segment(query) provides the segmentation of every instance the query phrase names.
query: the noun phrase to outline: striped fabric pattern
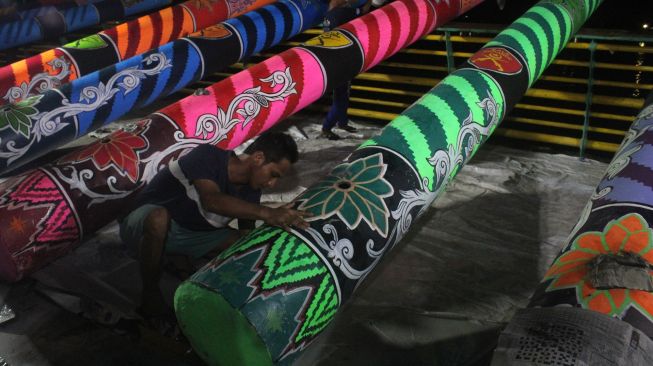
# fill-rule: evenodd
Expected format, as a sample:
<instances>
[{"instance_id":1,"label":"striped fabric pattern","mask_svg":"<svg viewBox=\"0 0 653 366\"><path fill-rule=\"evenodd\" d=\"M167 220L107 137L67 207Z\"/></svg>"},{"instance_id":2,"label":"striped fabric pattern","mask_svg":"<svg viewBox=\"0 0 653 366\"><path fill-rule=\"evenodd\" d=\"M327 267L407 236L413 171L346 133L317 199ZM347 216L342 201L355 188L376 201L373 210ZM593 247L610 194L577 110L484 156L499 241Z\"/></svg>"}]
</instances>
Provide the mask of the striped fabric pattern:
<instances>
[{"instance_id":1,"label":"striped fabric pattern","mask_svg":"<svg viewBox=\"0 0 653 366\"><path fill-rule=\"evenodd\" d=\"M58 86L82 76L119 62L124 59L137 55L224 20L271 3L274 0L212 0L208 1L190 0L184 3L144 16L62 46L0 68L0 95L5 102L18 100L42 92L37 86L39 80L48 80L53 85ZM17 98L8 98L14 86L26 90Z\"/></svg>"},{"instance_id":2,"label":"striped fabric pattern","mask_svg":"<svg viewBox=\"0 0 653 366\"><path fill-rule=\"evenodd\" d=\"M124 5L121 1L113 0L106 0L84 5L59 9L55 7L42 8L26 11L22 19L6 23L0 23L0 50L31 43L42 39L55 37L70 32L82 29L111 20L117 20L134 14L168 5L171 0L144 0L129 6Z\"/></svg>"},{"instance_id":3,"label":"striped fabric pattern","mask_svg":"<svg viewBox=\"0 0 653 366\"><path fill-rule=\"evenodd\" d=\"M566 44L572 35L576 33L584 21L587 14L591 14L600 4L600 0L593 0L583 4L576 8L564 2L552 1L548 3L542 3L537 7L530 10L510 27L499 34L493 41L488 43L487 46L502 46L509 47L524 55L527 62L529 73L529 87L537 80L555 57Z\"/></svg>"}]
</instances>

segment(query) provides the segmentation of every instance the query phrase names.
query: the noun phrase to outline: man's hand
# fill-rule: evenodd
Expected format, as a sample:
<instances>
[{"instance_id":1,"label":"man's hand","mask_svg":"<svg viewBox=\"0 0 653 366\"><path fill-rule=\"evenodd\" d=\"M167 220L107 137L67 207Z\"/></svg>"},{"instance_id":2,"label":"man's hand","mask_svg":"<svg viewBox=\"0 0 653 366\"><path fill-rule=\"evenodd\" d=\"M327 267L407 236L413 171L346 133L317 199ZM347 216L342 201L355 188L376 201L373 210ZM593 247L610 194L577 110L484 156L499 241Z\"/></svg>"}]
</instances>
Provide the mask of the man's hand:
<instances>
[{"instance_id":1,"label":"man's hand","mask_svg":"<svg viewBox=\"0 0 653 366\"><path fill-rule=\"evenodd\" d=\"M286 205L278 208L266 207L263 219L266 224L280 227L289 232L291 226L302 229L305 229L309 227L309 223L304 220L304 218L312 216L312 214L308 212L299 210L295 210L290 208L294 204L290 203Z\"/></svg>"},{"instance_id":2,"label":"man's hand","mask_svg":"<svg viewBox=\"0 0 653 366\"><path fill-rule=\"evenodd\" d=\"M341 7L347 5L349 5L349 0L330 0L329 3L328 10L331 10L335 8Z\"/></svg>"}]
</instances>

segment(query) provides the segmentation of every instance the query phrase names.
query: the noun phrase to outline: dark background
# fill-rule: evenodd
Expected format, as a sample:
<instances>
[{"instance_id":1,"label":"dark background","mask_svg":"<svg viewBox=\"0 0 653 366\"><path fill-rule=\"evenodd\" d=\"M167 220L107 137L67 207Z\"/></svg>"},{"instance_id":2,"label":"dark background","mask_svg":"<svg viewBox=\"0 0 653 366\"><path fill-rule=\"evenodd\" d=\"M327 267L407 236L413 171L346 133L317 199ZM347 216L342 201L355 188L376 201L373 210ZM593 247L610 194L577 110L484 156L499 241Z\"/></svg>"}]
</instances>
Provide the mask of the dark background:
<instances>
[{"instance_id":1,"label":"dark background","mask_svg":"<svg viewBox=\"0 0 653 366\"><path fill-rule=\"evenodd\" d=\"M587 28L634 31L642 33L642 24L647 23L653 26L653 11L650 10L653 5L650 1L640 0L604 0L603 2L592 16L585 24L586 29ZM486 0L484 3L480 4L456 21L461 22L509 24L520 16L539 1L535 0L507 0L503 10L499 10L496 0ZM653 35L653 31L647 32Z\"/></svg>"}]
</instances>

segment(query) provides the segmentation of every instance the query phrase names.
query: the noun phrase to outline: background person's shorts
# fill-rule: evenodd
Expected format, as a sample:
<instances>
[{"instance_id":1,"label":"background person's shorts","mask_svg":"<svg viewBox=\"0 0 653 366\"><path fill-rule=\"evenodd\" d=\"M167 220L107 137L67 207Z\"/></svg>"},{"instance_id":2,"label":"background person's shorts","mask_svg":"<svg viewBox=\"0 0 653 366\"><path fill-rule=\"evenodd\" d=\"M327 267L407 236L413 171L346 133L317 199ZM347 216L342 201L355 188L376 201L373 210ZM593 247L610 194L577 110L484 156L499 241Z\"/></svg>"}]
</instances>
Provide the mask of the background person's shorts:
<instances>
[{"instance_id":1,"label":"background person's shorts","mask_svg":"<svg viewBox=\"0 0 653 366\"><path fill-rule=\"evenodd\" d=\"M173 220L171 221L165 245L165 253L178 254L186 255L192 258L199 258L213 249L229 237L233 230L227 227L209 231L195 231L184 228ZM120 236L127 249L128 253L134 258L138 258L139 247L143 234L143 225L149 213L153 210L162 206L151 204L146 204L139 207L133 211L120 222Z\"/></svg>"}]
</instances>

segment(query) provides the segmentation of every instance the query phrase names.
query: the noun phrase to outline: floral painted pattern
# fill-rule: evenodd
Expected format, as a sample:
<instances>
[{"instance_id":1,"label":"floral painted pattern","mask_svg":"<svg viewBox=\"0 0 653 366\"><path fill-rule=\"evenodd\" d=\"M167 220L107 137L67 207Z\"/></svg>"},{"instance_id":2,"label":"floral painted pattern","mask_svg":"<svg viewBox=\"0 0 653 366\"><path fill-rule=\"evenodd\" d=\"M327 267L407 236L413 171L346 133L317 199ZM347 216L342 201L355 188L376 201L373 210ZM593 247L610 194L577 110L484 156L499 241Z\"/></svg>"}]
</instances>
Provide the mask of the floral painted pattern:
<instances>
[{"instance_id":1,"label":"floral painted pattern","mask_svg":"<svg viewBox=\"0 0 653 366\"><path fill-rule=\"evenodd\" d=\"M653 294L645 291L620 288L608 289L594 289L586 277L589 270L588 264L595 258L602 254L616 254L628 252L638 254L649 264L653 264L653 237L651 229L645 219L638 214L629 214L608 223L602 232L588 232L578 236L569 250L557 258L545 276L544 280L552 280L546 292L567 288L575 288L578 302L583 308L592 310L612 316L620 316L631 306L636 307L645 314L653 317Z\"/></svg>"},{"instance_id":2,"label":"floral painted pattern","mask_svg":"<svg viewBox=\"0 0 653 366\"><path fill-rule=\"evenodd\" d=\"M240 14L245 11L251 5L256 1L254 0L228 0L228 5L230 10L229 14L232 16L237 15L235 14Z\"/></svg>"},{"instance_id":3,"label":"floral painted pattern","mask_svg":"<svg viewBox=\"0 0 653 366\"><path fill-rule=\"evenodd\" d=\"M127 126L94 143L90 144L85 148L80 151L68 155L61 159L61 163L80 162L91 160L99 170L104 170L110 166L116 169L124 176L126 175L132 182L137 183L139 172L138 166L139 158L137 154L138 151L147 148L148 144L147 140L140 135L147 129L147 120L134 125Z\"/></svg>"},{"instance_id":4,"label":"floral painted pattern","mask_svg":"<svg viewBox=\"0 0 653 366\"><path fill-rule=\"evenodd\" d=\"M6 105L0 108L0 131L8 127L12 129L15 132L20 134L26 138L30 138L30 132L32 125L32 117L38 113L37 109L33 107L44 96L40 95L36 95L15 103Z\"/></svg>"},{"instance_id":5,"label":"floral painted pattern","mask_svg":"<svg viewBox=\"0 0 653 366\"><path fill-rule=\"evenodd\" d=\"M192 3L197 9L201 9L205 6L211 13L213 10L213 6L216 2L216 0L193 0Z\"/></svg>"},{"instance_id":6,"label":"floral painted pattern","mask_svg":"<svg viewBox=\"0 0 653 366\"><path fill-rule=\"evenodd\" d=\"M394 189L384 177L388 165L383 163L382 154L378 153L373 155L340 165L333 169L327 177L303 193L299 200L303 201L298 209L307 211L315 215L307 220L325 219L337 214L350 230L357 228L362 220L366 222L372 230L379 232L383 237L387 237L389 210L383 198L391 196Z\"/></svg>"}]
</instances>

